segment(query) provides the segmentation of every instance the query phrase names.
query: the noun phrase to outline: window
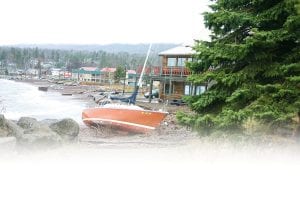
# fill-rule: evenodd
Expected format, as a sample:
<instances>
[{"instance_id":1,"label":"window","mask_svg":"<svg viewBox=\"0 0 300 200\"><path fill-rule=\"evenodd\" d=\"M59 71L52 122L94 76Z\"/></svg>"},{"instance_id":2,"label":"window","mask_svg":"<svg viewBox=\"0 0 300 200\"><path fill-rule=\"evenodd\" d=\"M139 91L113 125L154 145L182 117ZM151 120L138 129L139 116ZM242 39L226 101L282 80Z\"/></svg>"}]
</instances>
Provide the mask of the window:
<instances>
[{"instance_id":1,"label":"window","mask_svg":"<svg viewBox=\"0 0 300 200\"><path fill-rule=\"evenodd\" d=\"M165 86L165 93L166 95L174 93L174 89L175 89L174 85L170 86L170 84L166 83Z\"/></svg>"},{"instance_id":2,"label":"window","mask_svg":"<svg viewBox=\"0 0 300 200\"><path fill-rule=\"evenodd\" d=\"M184 91L184 95L190 95L190 85L185 85Z\"/></svg>"},{"instance_id":3,"label":"window","mask_svg":"<svg viewBox=\"0 0 300 200\"><path fill-rule=\"evenodd\" d=\"M169 67L172 67L176 66L176 58L168 58L167 63L168 68Z\"/></svg>"},{"instance_id":4,"label":"window","mask_svg":"<svg viewBox=\"0 0 300 200\"><path fill-rule=\"evenodd\" d=\"M184 67L185 66L186 58L178 58L178 62L177 66Z\"/></svg>"},{"instance_id":5,"label":"window","mask_svg":"<svg viewBox=\"0 0 300 200\"><path fill-rule=\"evenodd\" d=\"M196 86L196 95L199 95L205 92L205 86Z\"/></svg>"}]
</instances>

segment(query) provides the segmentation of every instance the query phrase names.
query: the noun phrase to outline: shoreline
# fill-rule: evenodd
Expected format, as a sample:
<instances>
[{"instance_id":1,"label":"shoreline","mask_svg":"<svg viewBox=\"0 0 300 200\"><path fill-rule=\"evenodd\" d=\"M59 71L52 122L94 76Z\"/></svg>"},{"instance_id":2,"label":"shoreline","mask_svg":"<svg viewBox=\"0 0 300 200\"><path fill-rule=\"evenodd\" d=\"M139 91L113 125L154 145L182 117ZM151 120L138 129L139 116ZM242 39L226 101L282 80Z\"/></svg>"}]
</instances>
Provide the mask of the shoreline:
<instances>
[{"instance_id":1,"label":"shoreline","mask_svg":"<svg viewBox=\"0 0 300 200\"><path fill-rule=\"evenodd\" d=\"M187 144L191 141L200 139L198 135L185 127L181 126L176 123L176 118L175 114L178 109L186 110L189 108L181 106L167 105L167 106L162 103L156 103L158 102L151 103L147 102L147 99L140 95L136 104L140 106L155 110L161 109L163 107L169 113L158 128L156 130L152 131L147 134L123 134L115 133L107 129L98 129L84 125L85 124L80 124L80 131L78 137L79 141L87 143L110 143L113 141L117 144L118 142L124 144L124 142L130 144L153 146L157 147L159 146L173 146ZM33 85L37 87L48 87L48 92L57 92L61 94L61 95L66 94L71 97L79 100L85 103L90 107L94 107L98 105L95 102L91 96L96 93L95 91L103 90L109 88L106 86L100 86L78 85L75 86L71 85L66 85L53 83L46 80L39 80L28 79L24 80L16 80L16 81ZM163 141L163 145L161 145L161 141Z\"/></svg>"},{"instance_id":2,"label":"shoreline","mask_svg":"<svg viewBox=\"0 0 300 200\"><path fill-rule=\"evenodd\" d=\"M78 142L83 145L102 147L107 147L107 146L115 148L131 147L136 148L145 147L158 148L163 147L170 148L168 147L176 148L181 146L217 144L229 146L238 146L243 148L243 145L248 146L264 146L267 148L270 146L288 147L290 144L293 148L299 143L298 139L291 137L287 137L272 135L268 135L263 133L250 135L221 135L201 136L195 132L177 124L175 114L178 109L188 112L192 112L185 106L181 106L165 105L161 103L150 103L144 100L145 101L138 101L137 105L146 107L152 109L158 109L163 106L169 114L158 129L147 134L118 134L106 129L98 129L87 126L83 124L80 124L80 129L78 137ZM34 80L17 80L17 82L23 82L33 85L37 87L42 86L50 87L47 92L59 92L61 95L65 93L72 94L70 97L77 99L88 104L89 107L98 106L90 96L94 91L105 88L105 86L88 86L84 85L70 86L52 83L45 80Z\"/></svg>"}]
</instances>

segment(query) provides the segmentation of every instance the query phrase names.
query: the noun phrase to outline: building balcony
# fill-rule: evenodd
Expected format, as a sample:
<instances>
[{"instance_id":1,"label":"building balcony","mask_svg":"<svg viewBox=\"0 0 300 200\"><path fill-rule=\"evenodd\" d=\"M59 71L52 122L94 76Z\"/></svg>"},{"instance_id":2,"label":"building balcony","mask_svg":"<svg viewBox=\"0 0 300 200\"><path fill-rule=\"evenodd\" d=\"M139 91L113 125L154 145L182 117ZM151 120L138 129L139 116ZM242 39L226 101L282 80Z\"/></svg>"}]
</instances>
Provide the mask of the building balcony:
<instances>
[{"instance_id":1,"label":"building balcony","mask_svg":"<svg viewBox=\"0 0 300 200\"><path fill-rule=\"evenodd\" d=\"M164 76L181 77L185 77L191 74L191 72L188 68L184 67L168 67L154 66L152 67L146 67L144 73L145 75L152 76ZM137 70L137 74L140 75L142 71L142 67L138 67Z\"/></svg>"},{"instance_id":2,"label":"building balcony","mask_svg":"<svg viewBox=\"0 0 300 200\"><path fill-rule=\"evenodd\" d=\"M161 72L161 76L187 76L191 74L190 70L188 68L184 67L164 67Z\"/></svg>"}]
</instances>

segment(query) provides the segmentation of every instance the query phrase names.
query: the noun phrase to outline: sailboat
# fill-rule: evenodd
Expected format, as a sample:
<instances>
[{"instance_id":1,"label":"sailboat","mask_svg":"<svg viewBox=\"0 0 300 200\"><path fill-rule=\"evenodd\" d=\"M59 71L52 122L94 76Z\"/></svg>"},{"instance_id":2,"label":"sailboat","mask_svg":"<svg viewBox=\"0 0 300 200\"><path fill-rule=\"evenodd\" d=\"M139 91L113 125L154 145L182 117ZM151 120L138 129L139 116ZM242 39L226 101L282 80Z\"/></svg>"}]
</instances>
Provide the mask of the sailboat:
<instances>
[{"instance_id":1,"label":"sailboat","mask_svg":"<svg viewBox=\"0 0 300 200\"><path fill-rule=\"evenodd\" d=\"M82 115L83 122L88 125L105 126L112 127L110 128L115 129L133 133L147 133L151 131L156 129L161 123L168 113L169 112L148 110L136 105L135 104L139 88L142 86L142 80L144 73L146 65L150 52L152 44L150 44L140 77L137 85L134 91L131 96L127 97L111 97L112 100L117 100L124 103L122 104L109 103L96 108L92 108L83 110Z\"/></svg>"}]
</instances>

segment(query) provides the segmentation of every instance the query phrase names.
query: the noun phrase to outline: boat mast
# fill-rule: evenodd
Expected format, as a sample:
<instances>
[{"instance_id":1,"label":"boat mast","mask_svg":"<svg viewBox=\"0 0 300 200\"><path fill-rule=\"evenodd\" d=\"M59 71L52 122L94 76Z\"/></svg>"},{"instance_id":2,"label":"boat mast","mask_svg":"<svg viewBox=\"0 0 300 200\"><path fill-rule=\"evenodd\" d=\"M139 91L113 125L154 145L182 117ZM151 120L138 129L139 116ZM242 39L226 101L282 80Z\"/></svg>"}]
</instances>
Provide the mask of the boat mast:
<instances>
[{"instance_id":1,"label":"boat mast","mask_svg":"<svg viewBox=\"0 0 300 200\"><path fill-rule=\"evenodd\" d=\"M130 97L123 98L117 97L110 97L111 99L118 100L132 104L135 104L136 100L136 97L138 93L139 87L143 86L142 85L142 80L144 73L148 58L149 58L150 51L152 46L152 44L150 44L149 47L146 58L144 62L143 68L140 76L139 79L137 86L134 91Z\"/></svg>"},{"instance_id":2,"label":"boat mast","mask_svg":"<svg viewBox=\"0 0 300 200\"><path fill-rule=\"evenodd\" d=\"M146 59L145 59L141 74L139 78L139 80L137 86L140 87L142 86L142 80L144 73L147 62L149 57L152 45L152 43L150 43L147 54Z\"/></svg>"}]
</instances>

